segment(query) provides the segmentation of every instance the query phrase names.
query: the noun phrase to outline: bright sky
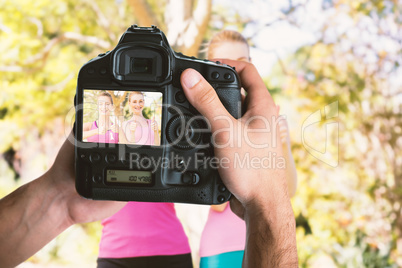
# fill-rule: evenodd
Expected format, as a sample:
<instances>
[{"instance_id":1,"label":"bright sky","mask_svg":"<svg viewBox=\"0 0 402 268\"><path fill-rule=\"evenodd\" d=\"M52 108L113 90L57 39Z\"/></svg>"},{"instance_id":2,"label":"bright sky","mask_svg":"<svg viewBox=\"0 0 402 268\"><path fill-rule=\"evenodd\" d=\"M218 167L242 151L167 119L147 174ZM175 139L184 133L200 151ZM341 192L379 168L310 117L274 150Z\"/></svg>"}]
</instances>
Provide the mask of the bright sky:
<instances>
[{"instance_id":1,"label":"bright sky","mask_svg":"<svg viewBox=\"0 0 402 268\"><path fill-rule=\"evenodd\" d=\"M238 13L241 17L248 18L252 18L255 23L248 23L242 34L247 38L251 37L251 41L253 46L250 52L253 61L262 76L268 75L273 65L277 60L278 56L282 58L304 45L315 42L317 38L314 34L325 20L325 12L321 12L322 0L311 0L305 8L304 12L309 12L312 14L307 18L299 16L296 24L302 26L299 28L290 24L286 21L276 21L280 18L284 18L282 11L287 9L289 5L289 1L279 0L281 1L272 1L257 0L253 1L215 0L214 4L223 6L228 8L230 14ZM292 1L294 5L302 1ZM238 29L229 27L229 29L238 30ZM270 23L270 27L265 26Z\"/></svg>"},{"instance_id":2,"label":"bright sky","mask_svg":"<svg viewBox=\"0 0 402 268\"><path fill-rule=\"evenodd\" d=\"M323 41L329 43L340 41L336 38L341 34L345 33L349 37L342 40L341 47L347 51L353 44L354 52L364 57L365 61L373 67L378 59L376 52L382 51L396 55L400 48L400 43L386 36L378 36L379 27L383 26L389 34L395 37L400 37L396 24L391 21L383 22L387 25L379 25L371 18L361 18L359 22L359 28L355 27L354 22L347 14L347 10L343 10L339 6L336 14L334 9L327 9L323 8L329 0L311 0L307 1L297 0L214 0L213 4L221 7L228 14L227 21L230 22L230 17L240 16L251 20L242 33L247 38L251 38L252 47L250 52L252 60L262 76L267 76L279 57L283 60L302 46L315 43L321 36L320 29L330 19L333 26L328 29ZM391 94L402 89L401 68L397 71L393 70L394 66L390 62L386 79L391 82L392 88L388 88ZM291 21L283 20L284 14L289 8L289 2L294 6L301 4L306 4L291 15ZM398 95L396 105L402 104L402 94ZM368 43L373 49L367 48ZM238 29L229 27L229 29L238 30ZM400 62L402 66L402 55Z\"/></svg>"}]
</instances>

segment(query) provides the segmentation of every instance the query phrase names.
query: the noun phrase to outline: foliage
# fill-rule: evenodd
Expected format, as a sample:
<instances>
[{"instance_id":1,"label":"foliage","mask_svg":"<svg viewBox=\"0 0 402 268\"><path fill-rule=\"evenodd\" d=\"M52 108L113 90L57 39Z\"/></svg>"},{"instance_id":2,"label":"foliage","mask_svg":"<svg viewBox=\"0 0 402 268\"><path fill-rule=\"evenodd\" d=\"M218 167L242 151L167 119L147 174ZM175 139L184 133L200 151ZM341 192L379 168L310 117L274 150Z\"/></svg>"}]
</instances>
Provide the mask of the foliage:
<instances>
[{"instance_id":1,"label":"foliage","mask_svg":"<svg viewBox=\"0 0 402 268\"><path fill-rule=\"evenodd\" d=\"M273 87L282 87L289 103L298 111L296 127L292 136L295 142L293 150L300 181L299 191L293 201L296 216L303 215L312 229L312 234L305 233L301 228L298 232L299 252L302 266L311 266L311 258L321 253L331 256L338 267L395 267L397 260L401 261L401 250L396 247L401 235L402 174L401 101L402 94L400 77L402 60L401 33L401 6L392 1L359 2L337 1L326 7L330 12L316 42L298 49L295 54L280 62L272 75ZM339 151L331 157L337 159L336 168L325 167L326 159L312 158L306 149L306 144L297 138L305 136L303 119L318 109L323 116L328 113L328 105L332 103L336 103L336 119L337 129L326 133L330 139L316 140L316 145L323 144L329 145L328 150ZM321 130L328 129L324 117L321 121ZM317 139L317 132L313 132L313 139ZM336 139L331 141L331 135L335 135Z\"/></svg>"},{"instance_id":2,"label":"foliage","mask_svg":"<svg viewBox=\"0 0 402 268\"><path fill-rule=\"evenodd\" d=\"M32 1L20 0L16 1L2 0L0 4L0 85L0 152L4 153L0 161L0 172L4 178L0 182L0 195L4 195L20 184L43 172L48 167L65 135L70 129L77 74L81 66L99 53L112 49L127 26L136 23L149 16L171 34L170 43L183 52L198 50L201 42L195 42L191 36L192 27L197 26L197 37L206 42L215 32L227 27L243 30L255 51L264 51L266 43L258 42L259 33L283 23L312 34L314 39L288 54L274 52L279 61L264 80L289 121L293 151L298 173L298 190L292 202L297 222L298 253L301 267L391 267L402 266L402 212L402 139L401 134L402 76L402 21L400 1L370 1L326 0L319 2L318 9L311 8L317 1L248 2L247 9L243 1L215 1L211 8L211 1L179 1L187 12L175 18L171 10L179 10L169 1L44 0ZM93 263L101 228L98 223L71 228L30 260L34 262L45 262L56 259L60 262L76 259L79 253L69 252L67 244L79 247L83 259ZM133 7L139 5L152 12L139 15ZM127 105L122 101L123 115L129 116ZM318 123L309 125L307 120L318 117ZM173 25L183 25L179 32ZM201 14L203 19L198 21L194 18ZM185 46L184 40L190 40L190 46ZM148 117L150 110L143 110ZM323 259L326 265L319 265Z\"/></svg>"}]
</instances>

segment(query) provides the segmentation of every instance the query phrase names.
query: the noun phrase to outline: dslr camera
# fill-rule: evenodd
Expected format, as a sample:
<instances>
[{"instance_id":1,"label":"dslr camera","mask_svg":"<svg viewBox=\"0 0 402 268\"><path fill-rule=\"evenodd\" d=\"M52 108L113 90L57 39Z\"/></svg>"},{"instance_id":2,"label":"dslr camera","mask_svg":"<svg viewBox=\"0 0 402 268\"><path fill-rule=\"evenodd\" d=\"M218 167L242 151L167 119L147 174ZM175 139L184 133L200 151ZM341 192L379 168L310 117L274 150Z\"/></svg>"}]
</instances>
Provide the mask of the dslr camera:
<instances>
[{"instance_id":1,"label":"dslr camera","mask_svg":"<svg viewBox=\"0 0 402 268\"><path fill-rule=\"evenodd\" d=\"M106 200L158 202L174 202L204 204L218 204L229 200L231 194L220 179L209 123L186 99L180 83L181 73L188 68L196 69L212 85L224 106L233 117L238 118L241 114L241 99L239 78L234 68L221 63L189 57L172 50L164 34L156 27L139 27L133 24L122 36L118 44L113 50L99 55L84 65L79 72L75 100L76 118L75 131L75 156L76 188L79 194L89 199Z\"/></svg>"}]
</instances>

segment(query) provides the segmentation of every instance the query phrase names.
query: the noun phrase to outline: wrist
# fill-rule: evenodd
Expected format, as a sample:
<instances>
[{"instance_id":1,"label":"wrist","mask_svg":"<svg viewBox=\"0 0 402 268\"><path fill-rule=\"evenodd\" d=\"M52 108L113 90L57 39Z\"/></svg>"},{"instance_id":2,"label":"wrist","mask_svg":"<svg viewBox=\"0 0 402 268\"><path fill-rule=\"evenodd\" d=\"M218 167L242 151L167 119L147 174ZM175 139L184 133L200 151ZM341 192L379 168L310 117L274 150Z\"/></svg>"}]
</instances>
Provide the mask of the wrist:
<instances>
[{"instance_id":1,"label":"wrist","mask_svg":"<svg viewBox=\"0 0 402 268\"><path fill-rule=\"evenodd\" d=\"M245 212L244 217L247 228L247 235L245 259L245 263L250 264L246 267L298 267L297 252L295 236L295 220L292 208L287 194L279 194L271 190L266 197L256 197L245 206ZM255 253L259 251L262 255L256 258ZM258 262L253 260L259 260Z\"/></svg>"},{"instance_id":2,"label":"wrist","mask_svg":"<svg viewBox=\"0 0 402 268\"><path fill-rule=\"evenodd\" d=\"M0 205L2 213L5 215L2 226L0 226L0 262L5 267L14 267L36 253L39 250L72 224L68 219L67 212L65 208L63 198L60 198L59 191L51 184L49 179L46 174L37 179L21 187L9 195L3 198Z\"/></svg>"},{"instance_id":3,"label":"wrist","mask_svg":"<svg viewBox=\"0 0 402 268\"><path fill-rule=\"evenodd\" d=\"M37 181L37 185L33 185L33 187L36 187L35 192L39 193L43 193L43 197L42 206L47 207L46 211L43 212L47 214L45 217L54 227L55 232L61 232L69 227L74 224L74 223L69 216L69 212L68 207L69 198L72 194L70 190L71 186L66 183L55 174L52 173L52 169L51 169L40 177Z\"/></svg>"}]
</instances>

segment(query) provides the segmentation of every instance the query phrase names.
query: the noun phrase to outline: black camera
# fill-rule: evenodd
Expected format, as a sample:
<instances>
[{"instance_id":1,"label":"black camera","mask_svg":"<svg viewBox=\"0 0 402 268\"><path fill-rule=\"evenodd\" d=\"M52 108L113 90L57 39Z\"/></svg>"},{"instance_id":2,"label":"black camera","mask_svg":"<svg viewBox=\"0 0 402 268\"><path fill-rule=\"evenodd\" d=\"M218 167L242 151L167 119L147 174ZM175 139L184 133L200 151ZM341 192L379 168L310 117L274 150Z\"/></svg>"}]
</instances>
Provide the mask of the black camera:
<instances>
[{"instance_id":1,"label":"black camera","mask_svg":"<svg viewBox=\"0 0 402 268\"><path fill-rule=\"evenodd\" d=\"M75 102L76 113L75 144L76 189L80 195L90 199L157 202L175 202L205 204L217 204L227 201L231 195L221 180L218 171L218 164L214 156L214 148L209 123L186 99L180 83L180 75L187 67L199 71L214 88L221 101L230 114L236 118L240 117L241 107L240 81L234 68L221 63L189 57L173 51L169 45L165 36L157 27L140 27L133 25L124 33L115 49L99 55L84 65L79 72Z\"/></svg>"}]
</instances>

